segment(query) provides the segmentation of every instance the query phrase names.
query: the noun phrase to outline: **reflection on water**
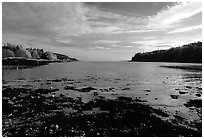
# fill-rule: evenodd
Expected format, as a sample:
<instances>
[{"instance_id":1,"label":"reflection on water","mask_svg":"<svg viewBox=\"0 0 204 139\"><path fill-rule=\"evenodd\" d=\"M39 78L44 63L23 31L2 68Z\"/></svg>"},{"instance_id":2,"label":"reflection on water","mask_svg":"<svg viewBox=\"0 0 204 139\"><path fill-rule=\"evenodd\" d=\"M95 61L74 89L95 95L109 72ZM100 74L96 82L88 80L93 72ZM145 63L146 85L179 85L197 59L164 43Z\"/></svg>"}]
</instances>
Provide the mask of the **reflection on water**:
<instances>
[{"instance_id":1,"label":"reflection on water","mask_svg":"<svg viewBox=\"0 0 204 139\"><path fill-rule=\"evenodd\" d=\"M133 96L138 95L154 103L156 101L151 100L153 96L159 98L156 102L160 102L160 99L164 98L165 95L170 96L170 94L179 92L179 90L187 90L191 94L195 94L197 92L201 92L200 88L202 88L202 76L201 71L190 71L186 70L169 68L161 67L159 66L195 66L195 64L167 63L148 63L150 62L142 63L133 62L135 63L121 62L75 62L73 63L55 63L48 65L27 69L7 71L3 71L3 81L13 85L20 86L26 84L35 87L49 87L53 86L60 87L64 86L65 82L54 82L47 84L48 79L60 79L64 78L69 79L74 81L73 85L78 87L83 86L91 86L103 89L104 88L113 87L118 93L122 93L125 95L131 95ZM150 91L147 96L145 90L149 89ZM196 64L198 66L202 65ZM185 86L190 86L189 88ZM194 95L191 97L195 97Z\"/></svg>"}]
</instances>

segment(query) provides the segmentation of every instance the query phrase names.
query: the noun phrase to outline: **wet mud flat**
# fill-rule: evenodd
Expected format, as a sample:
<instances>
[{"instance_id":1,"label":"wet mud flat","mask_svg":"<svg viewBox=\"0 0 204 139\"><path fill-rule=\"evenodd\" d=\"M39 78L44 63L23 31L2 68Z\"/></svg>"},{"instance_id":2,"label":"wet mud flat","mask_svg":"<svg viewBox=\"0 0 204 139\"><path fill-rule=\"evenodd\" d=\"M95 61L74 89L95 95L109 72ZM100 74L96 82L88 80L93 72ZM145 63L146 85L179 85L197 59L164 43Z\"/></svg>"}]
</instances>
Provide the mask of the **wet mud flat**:
<instances>
[{"instance_id":1,"label":"wet mud flat","mask_svg":"<svg viewBox=\"0 0 204 139\"><path fill-rule=\"evenodd\" d=\"M155 136L170 137L177 136L202 136L202 122L187 122L177 115L172 116L161 109L151 107L147 102L135 97L129 97L118 95L113 99L104 97L97 93L98 89L90 86L81 88L67 87L63 88L66 90L70 90L93 96L91 100L87 102L82 101L82 96L75 97L71 97L62 93L57 95L54 94L60 90L57 88L40 88L36 89L24 87L19 87L3 86L2 91L2 136L15 137L36 136L41 137L58 136L56 137L72 136L70 137L79 136L85 136L89 137L96 136L111 136L115 137L130 136L154 137ZM185 104L185 106L193 109L197 109L201 116L202 111L202 100L194 101L192 100ZM56 82L62 82L62 80L56 80Z\"/></svg>"}]
</instances>

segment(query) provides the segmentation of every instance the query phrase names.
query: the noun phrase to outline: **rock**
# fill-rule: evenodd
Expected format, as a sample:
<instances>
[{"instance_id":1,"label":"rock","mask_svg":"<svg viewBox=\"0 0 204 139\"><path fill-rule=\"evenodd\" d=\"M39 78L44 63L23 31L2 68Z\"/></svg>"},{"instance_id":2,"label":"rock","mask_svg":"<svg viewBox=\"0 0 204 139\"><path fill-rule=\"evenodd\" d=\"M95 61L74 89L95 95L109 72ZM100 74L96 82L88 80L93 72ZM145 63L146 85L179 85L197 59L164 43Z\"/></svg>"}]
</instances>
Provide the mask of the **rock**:
<instances>
[{"instance_id":1,"label":"rock","mask_svg":"<svg viewBox=\"0 0 204 139\"><path fill-rule=\"evenodd\" d=\"M85 87L76 89L77 91L84 92L90 92L92 90L96 90L96 89L90 86Z\"/></svg>"},{"instance_id":2,"label":"rock","mask_svg":"<svg viewBox=\"0 0 204 139\"><path fill-rule=\"evenodd\" d=\"M179 98L179 95L171 94L170 96L172 97L170 98L177 99Z\"/></svg>"},{"instance_id":3,"label":"rock","mask_svg":"<svg viewBox=\"0 0 204 139\"><path fill-rule=\"evenodd\" d=\"M116 88L112 87L110 88L108 89L110 90L114 90Z\"/></svg>"},{"instance_id":4,"label":"rock","mask_svg":"<svg viewBox=\"0 0 204 139\"><path fill-rule=\"evenodd\" d=\"M202 88L200 87L196 87L197 89L202 90Z\"/></svg>"},{"instance_id":5,"label":"rock","mask_svg":"<svg viewBox=\"0 0 204 139\"><path fill-rule=\"evenodd\" d=\"M199 93L195 94L197 97L201 97L201 95L202 94Z\"/></svg>"},{"instance_id":6,"label":"rock","mask_svg":"<svg viewBox=\"0 0 204 139\"><path fill-rule=\"evenodd\" d=\"M202 108L202 100L200 99L193 99L195 100L191 100L185 104L183 104L187 107L193 107Z\"/></svg>"},{"instance_id":7,"label":"rock","mask_svg":"<svg viewBox=\"0 0 204 139\"><path fill-rule=\"evenodd\" d=\"M105 88L104 90L105 92L109 92L109 90Z\"/></svg>"},{"instance_id":8,"label":"rock","mask_svg":"<svg viewBox=\"0 0 204 139\"><path fill-rule=\"evenodd\" d=\"M58 95L61 97L65 97L65 95L63 94Z\"/></svg>"},{"instance_id":9,"label":"rock","mask_svg":"<svg viewBox=\"0 0 204 139\"><path fill-rule=\"evenodd\" d=\"M54 79L50 80L46 80L49 82L61 82L63 80L61 79Z\"/></svg>"},{"instance_id":10,"label":"rock","mask_svg":"<svg viewBox=\"0 0 204 139\"><path fill-rule=\"evenodd\" d=\"M130 90L130 88L128 87L124 88L121 89L123 90Z\"/></svg>"},{"instance_id":11,"label":"rock","mask_svg":"<svg viewBox=\"0 0 204 139\"><path fill-rule=\"evenodd\" d=\"M193 87L189 86L186 86L186 88L191 89Z\"/></svg>"},{"instance_id":12,"label":"rock","mask_svg":"<svg viewBox=\"0 0 204 139\"><path fill-rule=\"evenodd\" d=\"M179 94L185 94L189 92L183 91L179 91Z\"/></svg>"},{"instance_id":13,"label":"rock","mask_svg":"<svg viewBox=\"0 0 204 139\"><path fill-rule=\"evenodd\" d=\"M67 90L74 90L76 88L73 86L65 86L64 89Z\"/></svg>"},{"instance_id":14,"label":"rock","mask_svg":"<svg viewBox=\"0 0 204 139\"><path fill-rule=\"evenodd\" d=\"M93 94L94 96L98 96L98 92L94 92Z\"/></svg>"},{"instance_id":15,"label":"rock","mask_svg":"<svg viewBox=\"0 0 204 139\"><path fill-rule=\"evenodd\" d=\"M152 90L148 89L143 90L146 92L150 92Z\"/></svg>"}]
</instances>

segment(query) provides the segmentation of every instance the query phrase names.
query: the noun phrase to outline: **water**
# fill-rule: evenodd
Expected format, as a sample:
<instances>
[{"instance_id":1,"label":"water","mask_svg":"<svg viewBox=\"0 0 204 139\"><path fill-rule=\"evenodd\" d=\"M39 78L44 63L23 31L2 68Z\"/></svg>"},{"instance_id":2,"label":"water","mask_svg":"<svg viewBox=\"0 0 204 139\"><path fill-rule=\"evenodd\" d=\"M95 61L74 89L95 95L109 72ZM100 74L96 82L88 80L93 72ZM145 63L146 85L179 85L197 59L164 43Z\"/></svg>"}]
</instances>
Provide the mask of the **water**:
<instances>
[{"instance_id":1,"label":"water","mask_svg":"<svg viewBox=\"0 0 204 139\"><path fill-rule=\"evenodd\" d=\"M80 96L85 103L93 99L93 93L96 92L101 96L106 98L113 99L119 96L126 96L139 99L144 100L151 106L163 109L168 112L173 114L179 111L181 116L189 120L199 120L200 118L196 111L189 111L191 110L183 105L190 100L202 98L198 94L202 95L202 71L194 71L179 69L160 67L163 66L201 66L201 64L173 63L142 62L72 62L70 63L52 63L48 65L36 67L28 69L14 70L3 71L3 86L23 87L36 89L39 88L59 88L59 91L55 94L61 94L68 95L72 97L76 97ZM68 85L78 88L82 88L86 86L90 86L96 89L96 90L85 93L78 92L74 90L65 90L64 87ZM171 97L176 96L177 98Z\"/></svg>"}]
</instances>

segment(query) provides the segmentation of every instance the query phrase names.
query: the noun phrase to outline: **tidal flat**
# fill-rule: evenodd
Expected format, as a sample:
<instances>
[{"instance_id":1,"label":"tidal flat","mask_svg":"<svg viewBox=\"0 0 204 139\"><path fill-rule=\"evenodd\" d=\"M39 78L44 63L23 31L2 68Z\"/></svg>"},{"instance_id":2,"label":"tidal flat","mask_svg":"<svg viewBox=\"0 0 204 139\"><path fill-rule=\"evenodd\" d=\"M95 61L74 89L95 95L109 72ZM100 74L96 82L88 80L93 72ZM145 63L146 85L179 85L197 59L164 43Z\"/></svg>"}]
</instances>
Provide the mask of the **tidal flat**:
<instances>
[{"instance_id":1,"label":"tidal flat","mask_svg":"<svg viewBox=\"0 0 204 139\"><path fill-rule=\"evenodd\" d=\"M67 136L72 137L79 136L92 137L96 136L123 137L127 136L154 137L177 137L182 136L189 137L193 136L198 137L202 136L202 75L201 71L187 71L182 69L163 67L159 66L170 66L165 64L127 63L110 63L78 62L76 63L55 63L30 69L8 70L3 70L2 101L2 136L15 137L63 137Z\"/></svg>"}]
</instances>

